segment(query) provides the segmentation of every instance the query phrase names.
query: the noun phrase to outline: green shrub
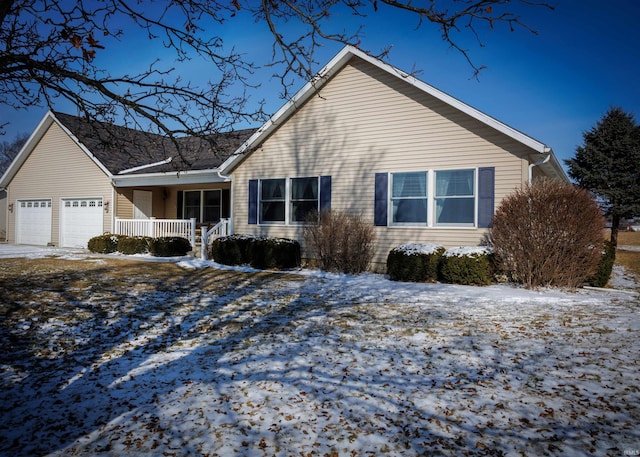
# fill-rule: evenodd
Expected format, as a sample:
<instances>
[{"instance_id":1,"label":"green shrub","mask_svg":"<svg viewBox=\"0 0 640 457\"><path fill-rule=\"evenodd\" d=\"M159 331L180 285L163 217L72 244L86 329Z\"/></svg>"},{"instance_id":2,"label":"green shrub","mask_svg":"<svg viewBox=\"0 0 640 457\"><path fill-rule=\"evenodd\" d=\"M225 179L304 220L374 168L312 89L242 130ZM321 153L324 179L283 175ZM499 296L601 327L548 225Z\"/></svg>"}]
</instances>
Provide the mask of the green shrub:
<instances>
[{"instance_id":1,"label":"green shrub","mask_svg":"<svg viewBox=\"0 0 640 457\"><path fill-rule=\"evenodd\" d=\"M118 242L121 235L106 234L91 238L88 243L88 248L90 252L97 253L101 253L105 254L112 253L117 251Z\"/></svg>"},{"instance_id":2,"label":"green shrub","mask_svg":"<svg viewBox=\"0 0 640 457\"><path fill-rule=\"evenodd\" d=\"M253 267L259 269L286 269L299 267L301 262L300 243L295 240L276 238L259 238L252 240L248 247L248 252L249 264Z\"/></svg>"},{"instance_id":3,"label":"green shrub","mask_svg":"<svg viewBox=\"0 0 640 457\"><path fill-rule=\"evenodd\" d=\"M288 269L300 266L301 251L299 242L289 239L257 237L249 235L232 235L213 240L210 251L211 257L216 262L227 265L239 265L248 264L257 269Z\"/></svg>"},{"instance_id":4,"label":"green shrub","mask_svg":"<svg viewBox=\"0 0 640 457\"><path fill-rule=\"evenodd\" d=\"M162 257L184 256L193 249L190 243L186 238L180 237L161 237L149 239L149 251L153 256Z\"/></svg>"},{"instance_id":5,"label":"green shrub","mask_svg":"<svg viewBox=\"0 0 640 457\"><path fill-rule=\"evenodd\" d=\"M592 286L597 287L605 287L609 281L615 261L616 253L615 248L609 240L605 240L602 255L595 274L588 279L588 283Z\"/></svg>"},{"instance_id":6,"label":"green shrub","mask_svg":"<svg viewBox=\"0 0 640 457\"><path fill-rule=\"evenodd\" d=\"M238 265L249 264L248 250L249 246L256 238L252 236L242 235L231 235L215 239L213 241L210 248L209 257L219 263L226 265Z\"/></svg>"},{"instance_id":7,"label":"green shrub","mask_svg":"<svg viewBox=\"0 0 640 457\"><path fill-rule=\"evenodd\" d=\"M440 267L440 275L439 277L442 282L468 285L487 285L491 284L493 275L492 256L490 248L483 247L467 248L455 248L447 249L441 258Z\"/></svg>"},{"instance_id":8,"label":"green shrub","mask_svg":"<svg viewBox=\"0 0 640 457\"><path fill-rule=\"evenodd\" d=\"M427 282L435 282L438 278L438 268L440 260L445 250L442 246L430 244L405 244L392 249L389 254L387 260L387 272L391 280L398 281Z\"/></svg>"},{"instance_id":9,"label":"green shrub","mask_svg":"<svg viewBox=\"0 0 640 457\"><path fill-rule=\"evenodd\" d=\"M117 246L117 251L123 254L128 255L143 254L149 252L149 246L150 238L146 237L141 237L119 236Z\"/></svg>"}]
</instances>

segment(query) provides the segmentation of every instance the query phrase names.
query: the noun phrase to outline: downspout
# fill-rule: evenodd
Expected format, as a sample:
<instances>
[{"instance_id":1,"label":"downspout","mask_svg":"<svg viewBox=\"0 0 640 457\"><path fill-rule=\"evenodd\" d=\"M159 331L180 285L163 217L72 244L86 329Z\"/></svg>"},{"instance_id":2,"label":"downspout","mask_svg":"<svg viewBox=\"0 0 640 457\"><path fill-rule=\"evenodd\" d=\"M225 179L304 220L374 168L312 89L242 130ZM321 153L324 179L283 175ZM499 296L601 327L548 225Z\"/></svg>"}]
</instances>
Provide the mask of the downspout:
<instances>
[{"instance_id":1,"label":"downspout","mask_svg":"<svg viewBox=\"0 0 640 457\"><path fill-rule=\"evenodd\" d=\"M220 178L231 181L230 193L230 197L229 208L230 210L228 226L228 235L233 234L233 227L234 205L234 191L233 180L232 176L228 175L223 175L218 169L217 173Z\"/></svg>"},{"instance_id":2,"label":"downspout","mask_svg":"<svg viewBox=\"0 0 640 457\"><path fill-rule=\"evenodd\" d=\"M530 164L528 168L528 181L530 185L532 183L533 173L533 169L535 166L539 166L544 164L548 162L551 158L551 154L548 154L543 160L533 163Z\"/></svg>"},{"instance_id":3,"label":"downspout","mask_svg":"<svg viewBox=\"0 0 640 457\"><path fill-rule=\"evenodd\" d=\"M116 202L116 195L115 186L112 180L111 197L111 206L110 210L111 228L110 233L115 233L115 221L116 215L115 217L117 207Z\"/></svg>"}]
</instances>

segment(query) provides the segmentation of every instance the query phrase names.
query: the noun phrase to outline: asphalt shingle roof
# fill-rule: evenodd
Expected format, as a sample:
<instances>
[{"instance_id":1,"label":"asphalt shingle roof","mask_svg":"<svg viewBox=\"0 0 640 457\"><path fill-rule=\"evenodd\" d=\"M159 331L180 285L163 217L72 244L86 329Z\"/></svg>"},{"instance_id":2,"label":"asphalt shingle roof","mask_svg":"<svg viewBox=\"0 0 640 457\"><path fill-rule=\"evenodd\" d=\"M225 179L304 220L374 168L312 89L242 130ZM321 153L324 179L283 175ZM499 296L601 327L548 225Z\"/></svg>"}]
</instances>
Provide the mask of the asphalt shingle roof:
<instances>
[{"instance_id":1,"label":"asphalt shingle roof","mask_svg":"<svg viewBox=\"0 0 640 457\"><path fill-rule=\"evenodd\" d=\"M55 113L56 118L113 174L139 167L145 167L136 171L128 172L128 174L169 172L180 171L213 169L218 167L243 143L254 133L256 129L246 129L212 135L206 139L197 137L177 138L178 148L168 137L112 124L93 121L63 113ZM148 167L148 165L163 161L171 157L171 162Z\"/></svg>"}]
</instances>

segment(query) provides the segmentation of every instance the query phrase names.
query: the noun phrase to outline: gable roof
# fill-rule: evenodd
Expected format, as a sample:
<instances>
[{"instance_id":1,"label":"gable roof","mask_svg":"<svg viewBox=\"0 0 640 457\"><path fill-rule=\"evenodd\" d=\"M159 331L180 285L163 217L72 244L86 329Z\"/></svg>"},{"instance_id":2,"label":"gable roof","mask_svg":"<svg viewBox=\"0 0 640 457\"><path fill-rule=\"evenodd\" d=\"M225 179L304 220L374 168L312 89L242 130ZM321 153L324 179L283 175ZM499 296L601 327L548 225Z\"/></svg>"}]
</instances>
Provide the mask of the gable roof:
<instances>
[{"instance_id":1,"label":"gable roof","mask_svg":"<svg viewBox=\"0 0 640 457\"><path fill-rule=\"evenodd\" d=\"M0 188L5 188L52 124L56 123L105 174L111 178L116 176L147 175L206 170L216 170L256 129L248 129L211 135L210 141L201 138L187 137L178 139L180 150L168 138L155 134L95 121L91 122L79 117L63 113L55 113L49 110L0 179Z\"/></svg>"},{"instance_id":2,"label":"gable roof","mask_svg":"<svg viewBox=\"0 0 640 457\"><path fill-rule=\"evenodd\" d=\"M333 76L344 68L353 57L359 58L396 77L443 102L457 109L488 126L529 147L533 153L540 154L540 158L551 157L546 163L539 165L546 168L547 173L565 180L568 179L551 148L544 144L505 124L422 81L352 46L345 46L327 65L320 70L312 80L308 82L264 124L223 163L220 168L222 174L228 174L249 154L257 147L276 129L289 118L308 100L318 92Z\"/></svg>"},{"instance_id":3,"label":"gable roof","mask_svg":"<svg viewBox=\"0 0 640 457\"><path fill-rule=\"evenodd\" d=\"M154 173L217 169L256 129L248 129L216 134L207 138L185 137L177 139L178 146L165 136L101 122L93 121L62 113L55 113L56 118L113 174Z\"/></svg>"}]
</instances>

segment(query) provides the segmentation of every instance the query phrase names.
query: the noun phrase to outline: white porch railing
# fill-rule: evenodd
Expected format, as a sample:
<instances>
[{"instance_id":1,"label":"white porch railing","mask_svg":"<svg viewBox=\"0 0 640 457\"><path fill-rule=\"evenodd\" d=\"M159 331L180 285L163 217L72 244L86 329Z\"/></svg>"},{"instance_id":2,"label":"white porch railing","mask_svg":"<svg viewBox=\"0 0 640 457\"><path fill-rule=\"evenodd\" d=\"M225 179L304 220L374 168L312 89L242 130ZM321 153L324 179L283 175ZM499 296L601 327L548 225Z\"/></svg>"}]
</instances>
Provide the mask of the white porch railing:
<instances>
[{"instance_id":1,"label":"white porch railing","mask_svg":"<svg viewBox=\"0 0 640 457\"><path fill-rule=\"evenodd\" d=\"M125 219L115 218L115 233L130 236L169 237L177 236L187 238L194 250L196 246L196 218L186 220L170 219L157 219L153 218L145 219Z\"/></svg>"},{"instance_id":2,"label":"white porch railing","mask_svg":"<svg viewBox=\"0 0 640 457\"><path fill-rule=\"evenodd\" d=\"M201 227L201 259L206 260L208 257L208 247L211 241L217 238L229 235L229 219L223 218L214 226L210 228L210 229L206 226Z\"/></svg>"}]
</instances>

